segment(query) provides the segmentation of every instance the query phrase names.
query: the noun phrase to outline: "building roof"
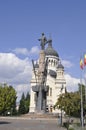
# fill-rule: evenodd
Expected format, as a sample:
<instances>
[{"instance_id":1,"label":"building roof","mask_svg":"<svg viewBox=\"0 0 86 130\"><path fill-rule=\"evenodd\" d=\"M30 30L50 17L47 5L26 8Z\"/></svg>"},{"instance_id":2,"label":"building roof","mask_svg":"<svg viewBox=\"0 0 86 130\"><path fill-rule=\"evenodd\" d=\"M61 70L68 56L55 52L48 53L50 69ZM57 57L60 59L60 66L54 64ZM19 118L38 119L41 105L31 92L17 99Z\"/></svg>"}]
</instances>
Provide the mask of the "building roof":
<instances>
[{"instance_id":1,"label":"building roof","mask_svg":"<svg viewBox=\"0 0 86 130\"><path fill-rule=\"evenodd\" d=\"M48 55L59 57L58 53L53 49L52 44L52 40L50 38L48 45L48 46L45 51L45 54Z\"/></svg>"},{"instance_id":2,"label":"building roof","mask_svg":"<svg viewBox=\"0 0 86 130\"><path fill-rule=\"evenodd\" d=\"M61 68L64 69L64 67L60 62L57 67L57 68Z\"/></svg>"}]
</instances>

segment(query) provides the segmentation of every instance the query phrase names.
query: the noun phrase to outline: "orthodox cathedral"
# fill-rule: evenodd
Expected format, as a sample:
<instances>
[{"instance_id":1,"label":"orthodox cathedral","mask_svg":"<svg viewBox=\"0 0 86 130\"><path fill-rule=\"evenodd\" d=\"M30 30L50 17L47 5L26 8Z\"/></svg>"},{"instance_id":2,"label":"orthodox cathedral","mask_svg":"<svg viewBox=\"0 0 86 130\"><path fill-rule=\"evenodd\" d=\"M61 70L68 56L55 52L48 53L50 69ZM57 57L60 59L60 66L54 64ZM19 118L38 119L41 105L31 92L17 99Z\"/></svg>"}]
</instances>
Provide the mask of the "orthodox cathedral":
<instances>
[{"instance_id":1,"label":"orthodox cathedral","mask_svg":"<svg viewBox=\"0 0 86 130\"><path fill-rule=\"evenodd\" d=\"M50 113L59 113L61 112L57 109L53 109L55 108L53 107L56 103L58 99L60 94L65 93L66 81L65 82L64 71L64 67L61 63L61 61L59 55L56 50L55 51L52 45L52 38L49 43L48 44L48 45L45 50L45 59L48 59L47 70L47 72L46 85L50 87L49 88L46 96L46 111ZM30 106L30 111L28 112L33 113L35 113L36 103L35 93L32 89L32 86L35 86L36 84L36 78L34 73L34 69L35 69L36 74L37 73L39 66L39 60L38 58L38 62L35 62L34 67L34 68L32 71L32 78L30 84L31 84L31 91Z\"/></svg>"}]
</instances>

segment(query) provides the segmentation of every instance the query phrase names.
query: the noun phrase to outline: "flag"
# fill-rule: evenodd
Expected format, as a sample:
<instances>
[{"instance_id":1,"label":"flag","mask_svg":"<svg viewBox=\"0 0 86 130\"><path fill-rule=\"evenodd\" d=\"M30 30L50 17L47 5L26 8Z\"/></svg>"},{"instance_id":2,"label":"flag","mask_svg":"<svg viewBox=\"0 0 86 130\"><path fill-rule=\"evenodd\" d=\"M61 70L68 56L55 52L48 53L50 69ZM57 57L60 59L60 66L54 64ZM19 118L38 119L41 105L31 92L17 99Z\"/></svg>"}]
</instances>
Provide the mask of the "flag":
<instances>
[{"instance_id":1,"label":"flag","mask_svg":"<svg viewBox=\"0 0 86 130\"><path fill-rule=\"evenodd\" d=\"M84 67L86 64L86 53L84 56Z\"/></svg>"},{"instance_id":2,"label":"flag","mask_svg":"<svg viewBox=\"0 0 86 130\"><path fill-rule=\"evenodd\" d=\"M80 59L80 67L82 70L84 66L83 65L83 61L84 60Z\"/></svg>"}]
</instances>

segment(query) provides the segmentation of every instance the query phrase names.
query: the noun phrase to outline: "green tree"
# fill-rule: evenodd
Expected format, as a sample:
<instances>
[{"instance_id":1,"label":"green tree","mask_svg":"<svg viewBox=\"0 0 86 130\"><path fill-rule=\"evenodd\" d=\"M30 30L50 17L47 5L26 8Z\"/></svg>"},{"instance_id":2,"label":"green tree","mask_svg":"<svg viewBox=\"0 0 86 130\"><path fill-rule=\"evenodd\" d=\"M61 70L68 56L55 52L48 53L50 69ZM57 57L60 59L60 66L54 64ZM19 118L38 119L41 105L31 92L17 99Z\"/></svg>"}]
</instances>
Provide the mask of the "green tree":
<instances>
[{"instance_id":1,"label":"green tree","mask_svg":"<svg viewBox=\"0 0 86 130\"><path fill-rule=\"evenodd\" d=\"M63 109L67 115L71 116L75 116L80 117L81 115L81 86L82 88L82 99L83 103L82 101L83 105L83 114L85 117L86 113L86 100L85 95L86 97L85 92L85 88L86 86L82 84L78 84L79 88L77 92L70 92L70 93L66 91L64 94L60 95L60 96L57 101L55 105L55 107L57 107L59 109Z\"/></svg>"},{"instance_id":2,"label":"green tree","mask_svg":"<svg viewBox=\"0 0 86 130\"><path fill-rule=\"evenodd\" d=\"M28 91L25 99L26 112L27 114L29 112L30 100L30 95Z\"/></svg>"},{"instance_id":3,"label":"green tree","mask_svg":"<svg viewBox=\"0 0 86 130\"><path fill-rule=\"evenodd\" d=\"M69 92L65 93L61 95L60 96L58 99L58 100L55 105L55 107L56 107L61 110L62 109L67 115L72 116L70 115L75 116L80 116L80 96L79 92L76 92L72 93L74 92L67 93Z\"/></svg>"},{"instance_id":4,"label":"green tree","mask_svg":"<svg viewBox=\"0 0 86 130\"><path fill-rule=\"evenodd\" d=\"M82 88L82 96L83 108L83 114L85 117L86 113L86 101L85 88L86 86L82 84L78 84L79 86L79 92L81 97L81 86Z\"/></svg>"},{"instance_id":5,"label":"green tree","mask_svg":"<svg viewBox=\"0 0 86 130\"><path fill-rule=\"evenodd\" d=\"M2 85L1 83L0 88L0 114L4 114L3 115L7 113L7 111L11 111L12 108L14 108L14 105L16 101L16 97L17 98L15 89L11 86L9 86L6 84Z\"/></svg>"},{"instance_id":6,"label":"green tree","mask_svg":"<svg viewBox=\"0 0 86 130\"><path fill-rule=\"evenodd\" d=\"M25 108L25 96L23 92L20 102L19 109L19 114L25 114L26 109Z\"/></svg>"},{"instance_id":7,"label":"green tree","mask_svg":"<svg viewBox=\"0 0 86 130\"><path fill-rule=\"evenodd\" d=\"M29 112L30 99L30 95L28 91L26 96L26 98L23 92L20 102L19 109L19 114L25 114Z\"/></svg>"}]
</instances>

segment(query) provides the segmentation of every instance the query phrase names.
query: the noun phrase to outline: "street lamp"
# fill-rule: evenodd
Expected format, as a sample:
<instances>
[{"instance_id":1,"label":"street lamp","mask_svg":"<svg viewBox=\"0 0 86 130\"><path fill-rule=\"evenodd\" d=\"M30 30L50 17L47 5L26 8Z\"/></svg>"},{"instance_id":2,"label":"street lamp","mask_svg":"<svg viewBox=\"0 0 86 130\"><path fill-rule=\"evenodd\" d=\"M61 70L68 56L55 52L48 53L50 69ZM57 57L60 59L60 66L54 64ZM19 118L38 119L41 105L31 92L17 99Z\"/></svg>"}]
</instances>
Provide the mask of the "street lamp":
<instances>
[{"instance_id":1,"label":"street lamp","mask_svg":"<svg viewBox=\"0 0 86 130\"><path fill-rule=\"evenodd\" d=\"M11 117L13 113L13 107L11 107Z\"/></svg>"}]
</instances>

